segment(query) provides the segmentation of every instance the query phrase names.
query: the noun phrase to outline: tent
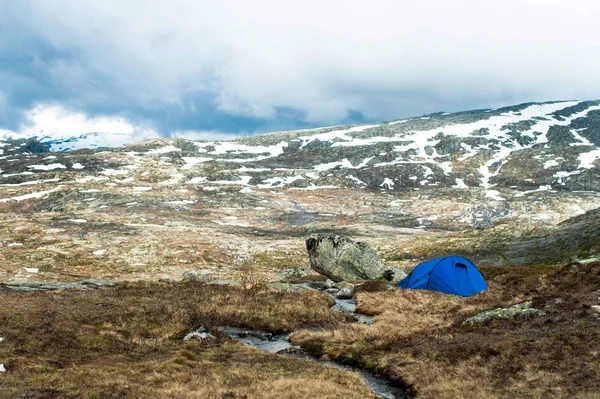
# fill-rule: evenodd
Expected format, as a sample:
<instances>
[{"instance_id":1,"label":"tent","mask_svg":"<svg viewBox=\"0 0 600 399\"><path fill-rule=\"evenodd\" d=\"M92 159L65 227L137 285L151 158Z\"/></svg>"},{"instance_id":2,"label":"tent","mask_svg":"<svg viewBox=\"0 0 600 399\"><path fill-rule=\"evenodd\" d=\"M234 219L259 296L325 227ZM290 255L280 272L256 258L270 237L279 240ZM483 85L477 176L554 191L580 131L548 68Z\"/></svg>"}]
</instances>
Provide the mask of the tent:
<instances>
[{"instance_id":1,"label":"tent","mask_svg":"<svg viewBox=\"0 0 600 399\"><path fill-rule=\"evenodd\" d=\"M397 284L398 287L412 289L427 289L462 296L471 296L485 290L488 288L481 273L472 262L465 258L460 256L447 256L426 261L420 264L404 279Z\"/></svg>"}]
</instances>

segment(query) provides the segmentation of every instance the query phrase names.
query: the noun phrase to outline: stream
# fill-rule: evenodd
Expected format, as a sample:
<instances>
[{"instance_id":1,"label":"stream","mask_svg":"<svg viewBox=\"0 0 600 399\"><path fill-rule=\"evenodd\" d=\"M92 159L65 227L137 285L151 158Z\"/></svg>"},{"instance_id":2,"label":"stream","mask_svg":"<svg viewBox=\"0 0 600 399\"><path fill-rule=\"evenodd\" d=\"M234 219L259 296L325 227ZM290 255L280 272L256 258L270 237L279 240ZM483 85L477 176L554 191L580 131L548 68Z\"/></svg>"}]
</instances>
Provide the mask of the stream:
<instances>
[{"instance_id":1,"label":"stream","mask_svg":"<svg viewBox=\"0 0 600 399\"><path fill-rule=\"evenodd\" d=\"M223 333L238 341L266 352L277 353L298 357L322 364L325 364L343 369L351 372L358 376L373 393L384 399L396 399L409 397L403 388L394 386L390 381L375 376L363 370L353 367L345 365L341 365L330 360L317 359L303 352L301 347L292 345L288 340L291 333L286 334L276 335L262 331L250 330L233 327L219 327L218 330ZM373 324L373 317L356 313L356 302L352 299L336 299L334 293L330 291L329 294L333 296L336 302L332 309L344 312L353 316L359 323L368 324ZM322 287L318 287L318 283L302 283L297 285L306 288L317 288L322 291Z\"/></svg>"}]
</instances>

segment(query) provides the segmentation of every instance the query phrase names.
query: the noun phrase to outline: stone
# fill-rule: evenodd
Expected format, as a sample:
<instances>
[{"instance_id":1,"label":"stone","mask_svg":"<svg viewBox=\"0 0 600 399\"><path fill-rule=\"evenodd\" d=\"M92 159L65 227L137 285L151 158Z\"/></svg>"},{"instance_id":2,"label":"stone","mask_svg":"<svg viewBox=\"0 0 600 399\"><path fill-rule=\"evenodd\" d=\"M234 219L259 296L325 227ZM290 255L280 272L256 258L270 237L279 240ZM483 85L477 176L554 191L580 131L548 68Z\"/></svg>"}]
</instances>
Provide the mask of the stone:
<instances>
[{"instance_id":1,"label":"stone","mask_svg":"<svg viewBox=\"0 0 600 399\"><path fill-rule=\"evenodd\" d=\"M336 283L335 286L339 291L337 292L336 297L338 299L350 299L354 296L355 287L354 285L344 281L338 283Z\"/></svg>"},{"instance_id":2,"label":"stone","mask_svg":"<svg viewBox=\"0 0 600 399\"><path fill-rule=\"evenodd\" d=\"M310 260L311 268L315 271L330 278L332 280L336 282L352 280L372 280L383 279L389 281L393 275L393 271L382 262L379 259L374 249L367 244L362 242L357 242L341 235L327 234L313 234L306 241L306 245Z\"/></svg>"},{"instance_id":3,"label":"stone","mask_svg":"<svg viewBox=\"0 0 600 399\"><path fill-rule=\"evenodd\" d=\"M524 316L529 316L546 315L543 311L533 308L531 300L523 303L512 306L508 308L499 308L485 311L467 319L461 324L466 325L471 325L488 321L494 319L513 319Z\"/></svg>"},{"instance_id":4,"label":"stone","mask_svg":"<svg viewBox=\"0 0 600 399\"><path fill-rule=\"evenodd\" d=\"M408 275L406 271L402 269L394 267L392 268L393 274L393 275L390 281L391 282L395 284L401 281L407 277Z\"/></svg>"},{"instance_id":5,"label":"stone","mask_svg":"<svg viewBox=\"0 0 600 399\"><path fill-rule=\"evenodd\" d=\"M100 279L88 279L81 281L80 284L87 286L101 287L106 286L112 287L116 286L120 283L119 282L114 280Z\"/></svg>"},{"instance_id":6,"label":"stone","mask_svg":"<svg viewBox=\"0 0 600 399\"><path fill-rule=\"evenodd\" d=\"M457 152L461 151L462 147L462 143L459 139L453 136L444 137L434 146L437 152L441 156L448 155Z\"/></svg>"},{"instance_id":7,"label":"stone","mask_svg":"<svg viewBox=\"0 0 600 399\"><path fill-rule=\"evenodd\" d=\"M312 271L310 268L301 267L288 269L283 270L276 278L271 281L273 282L282 282L286 283L292 281L301 279L312 275Z\"/></svg>"},{"instance_id":8,"label":"stone","mask_svg":"<svg viewBox=\"0 0 600 399\"><path fill-rule=\"evenodd\" d=\"M210 281L212 276L212 271L208 270L185 270L182 275L182 281L195 282L203 282L205 283Z\"/></svg>"},{"instance_id":9,"label":"stone","mask_svg":"<svg viewBox=\"0 0 600 399\"><path fill-rule=\"evenodd\" d=\"M341 289L337 292L336 297L338 299L352 299L354 291L349 288L345 288Z\"/></svg>"},{"instance_id":10,"label":"stone","mask_svg":"<svg viewBox=\"0 0 600 399\"><path fill-rule=\"evenodd\" d=\"M302 290L307 289L311 289L308 287L300 286L292 284L284 283L270 283L266 285L269 288L278 291L289 292Z\"/></svg>"},{"instance_id":11,"label":"stone","mask_svg":"<svg viewBox=\"0 0 600 399\"><path fill-rule=\"evenodd\" d=\"M4 364L0 364L0 373L4 373L6 372L6 368L5 368Z\"/></svg>"},{"instance_id":12,"label":"stone","mask_svg":"<svg viewBox=\"0 0 600 399\"><path fill-rule=\"evenodd\" d=\"M594 313L599 313L600 315L600 305L595 305L591 306L592 311L596 312Z\"/></svg>"},{"instance_id":13,"label":"stone","mask_svg":"<svg viewBox=\"0 0 600 399\"><path fill-rule=\"evenodd\" d=\"M327 279L324 284L324 286L326 289L333 288L335 284L335 282L329 279Z\"/></svg>"},{"instance_id":14,"label":"stone","mask_svg":"<svg viewBox=\"0 0 600 399\"><path fill-rule=\"evenodd\" d=\"M202 326L201 326L196 330L187 334L183 339L184 341L188 341L192 339L197 339L201 340L210 339L215 339L216 337L210 333L207 329Z\"/></svg>"},{"instance_id":15,"label":"stone","mask_svg":"<svg viewBox=\"0 0 600 399\"><path fill-rule=\"evenodd\" d=\"M237 280L218 279L216 280L210 281L209 284L218 285L226 285L241 286L245 284L241 281Z\"/></svg>"},{"instance_id":16,"label":"stone","mask_svg":"<svg viewBox=\"0 0 600 399\"><path fill-rule=\"evenodd\" d=\"M119 284L119 281L96 279L88 279L77 282L50 282L28 281L17 281L13 280L0 284L12 290L25 292L44 291L50 291L62 289L95 289L107 286L115 286Z\"/></svg>"},{"instance_id":17,"label":"stone","mask_svg":"<svg viewBox=\"0 0 600 399\"><path fill-rule=\"evenodd\" d=\"M337 290L345 289L349 289L353 291L355 287L356 286L352 284L345 281L340 281L342 282L335 283L333 287L339 289Z\"/></svg>"}]
</instances>

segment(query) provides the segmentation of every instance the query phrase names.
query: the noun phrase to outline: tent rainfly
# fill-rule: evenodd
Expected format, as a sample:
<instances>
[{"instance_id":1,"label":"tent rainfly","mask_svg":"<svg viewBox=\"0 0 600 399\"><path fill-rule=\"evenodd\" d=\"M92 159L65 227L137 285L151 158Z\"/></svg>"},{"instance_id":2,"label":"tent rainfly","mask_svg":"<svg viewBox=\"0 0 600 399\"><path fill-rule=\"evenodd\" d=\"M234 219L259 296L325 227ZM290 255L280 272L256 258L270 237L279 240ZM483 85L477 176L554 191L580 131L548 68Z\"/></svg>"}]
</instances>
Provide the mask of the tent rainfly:
<instances>
[{"instance_id":1,"label":"tent rainfly","mask_svg":"<svg viewBox=\"0 0 600 399\"><path fill-rule=\"evenodd\" d=\"M473 263L466 258L459 256L447 256L426 261L416 266L414 270L404 279L397 284L397 287L409 289L424 289L437 291L445 293L468 297L486 290L488 288L481 273Z\"/></svg>"}]
</instances>

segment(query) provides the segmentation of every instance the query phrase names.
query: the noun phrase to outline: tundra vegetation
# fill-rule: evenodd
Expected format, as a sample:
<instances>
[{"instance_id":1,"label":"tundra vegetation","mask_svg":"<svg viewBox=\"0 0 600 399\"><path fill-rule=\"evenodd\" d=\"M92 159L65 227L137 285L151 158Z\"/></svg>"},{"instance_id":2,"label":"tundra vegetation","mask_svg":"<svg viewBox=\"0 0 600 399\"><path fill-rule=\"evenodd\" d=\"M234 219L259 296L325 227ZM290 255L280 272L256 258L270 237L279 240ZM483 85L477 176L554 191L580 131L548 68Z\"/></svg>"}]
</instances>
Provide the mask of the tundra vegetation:
<instances>
[{"instance_id":1,"label":"tundra vegetation","mask_svg":"<svg viewBox=\"0 0 600 399\"><path fill-rule=\"evenodd\" d=\"M15 398L340 398L362 398L374 396L355 373L313 360L330 359L378 374L418 397L499 398L600 397L600 319L600 240L600 101L527 104L498 109L438 114L369 126L344 126L250 137L232 141L151 140L119 148L81 149L94 136L40 143L35 140L0 141L0 375L0 397ZM283 269L311 267L304 240L314 234L334 234L368 244L383 263L376 270L392 280L425 259L451 254L464 255L480 266L490 290L468 299L431 292L390 289L390 281L342 281L344 298L353 295L359 312L374 316L373 324L365 325L334 309L331 295L287 283L324 281L326 277L299 271L274 284L270 283ZM290 334L290 340L315 359L264 352L240 344L218 330L223 326ZM119 286L90 289L94 278L120 281ZM182 339L202 326L215 338ZM373 278L369 273L340 279ZM34 287L60 289L34 293ZM346 260L360 259L349 250Z\"/></svg>"}]
</instances>

